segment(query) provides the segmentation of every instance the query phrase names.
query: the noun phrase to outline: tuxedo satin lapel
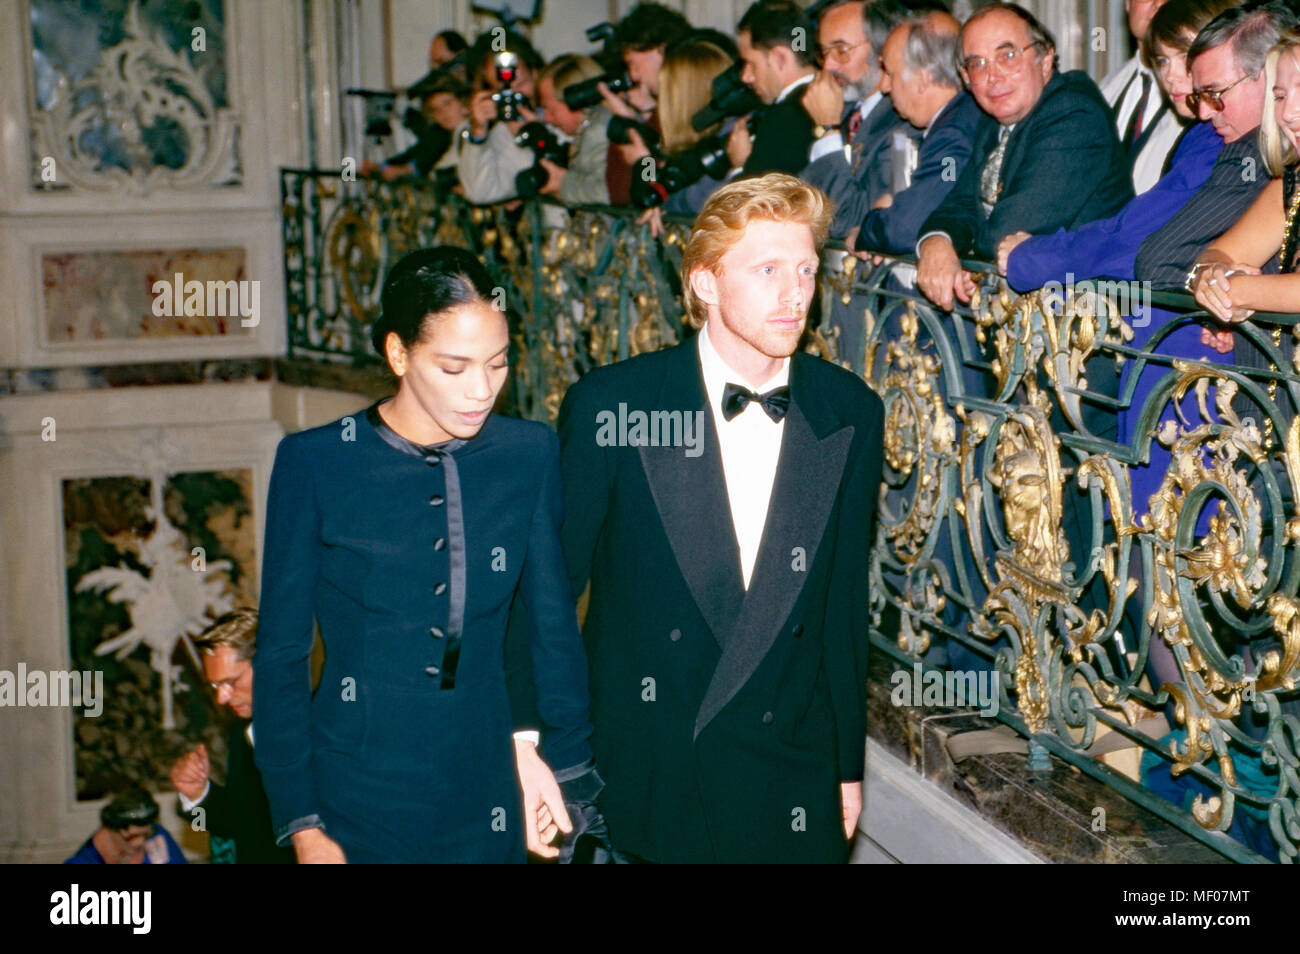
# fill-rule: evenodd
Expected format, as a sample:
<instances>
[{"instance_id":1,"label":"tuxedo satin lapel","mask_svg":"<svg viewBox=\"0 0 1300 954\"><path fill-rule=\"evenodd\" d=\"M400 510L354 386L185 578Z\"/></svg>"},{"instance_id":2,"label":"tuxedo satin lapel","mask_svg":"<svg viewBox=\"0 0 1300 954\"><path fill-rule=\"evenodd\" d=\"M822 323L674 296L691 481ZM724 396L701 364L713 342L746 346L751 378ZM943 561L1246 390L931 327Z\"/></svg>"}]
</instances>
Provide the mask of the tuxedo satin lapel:
<instances>
[{"instance_id":1,"label":"tuxedo satin lapel","mask_svg":"<svg viewBox=\"0 0 1300 954\"><path fill-rule=\"evenodd\" d=\"M854 431L849 425L819 438L795 401L791 402L785 425L776 478L760 549L751 583L697 715L695 730L696 737L749 679L771 647L790 614L815 557L833 505ZM803 551L802 569L796 569L796 547Z\"/></svg>"},{"instance_id":2,"label":"tuxedo satin lapel","mask_svg":"<svg viewBox=\"0 0 1300 954\"><path fill-rule=\"evenodd\" d=\"M696 343L692 340L680 348L685 360L667 375L654 409L703 411L704 432L702 454L689 458L682 447L638 447L639 453L659 516L686 584L720 647L725 647L740 608L744 593L738 545L731 519L717 431L705 392Z\"/></svg>"}]
</instances>

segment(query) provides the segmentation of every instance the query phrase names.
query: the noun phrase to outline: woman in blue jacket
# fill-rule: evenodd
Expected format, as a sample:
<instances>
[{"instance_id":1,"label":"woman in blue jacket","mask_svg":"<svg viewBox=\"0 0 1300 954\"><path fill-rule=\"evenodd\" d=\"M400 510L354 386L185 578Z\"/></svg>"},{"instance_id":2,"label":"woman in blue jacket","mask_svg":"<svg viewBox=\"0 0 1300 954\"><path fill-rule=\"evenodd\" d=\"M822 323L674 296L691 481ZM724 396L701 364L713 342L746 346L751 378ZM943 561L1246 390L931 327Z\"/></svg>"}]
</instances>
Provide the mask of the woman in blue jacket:
<instances>
[{"instance_id":1,"label":"woman in blue jacket","mask_svg":"<svg viewBox=\"0 0 1300 954\"><path fill-rule=\"evenodd\" d=\"M491 411L507 376L509 340L506 314L492 305L493 283L478 261L464 250L442 246L405 256L388 275L372 339L399 380L397 395L353 416L285 437L278 449L268 496L259 636L254 663L255 750L280 844L292 841L300 862L522 862L526 847L546 857L557 852L548 842L571 827L554 776L539 755L507 688L506 622L517 592L528 607L531 667L546 756L563 780L590 772L587 667L559 539L562 501L557 437L542 424L501 417ZM314 695L309 675L314 625L318 624L326 658Z\"/></svg>"}]
</instances>

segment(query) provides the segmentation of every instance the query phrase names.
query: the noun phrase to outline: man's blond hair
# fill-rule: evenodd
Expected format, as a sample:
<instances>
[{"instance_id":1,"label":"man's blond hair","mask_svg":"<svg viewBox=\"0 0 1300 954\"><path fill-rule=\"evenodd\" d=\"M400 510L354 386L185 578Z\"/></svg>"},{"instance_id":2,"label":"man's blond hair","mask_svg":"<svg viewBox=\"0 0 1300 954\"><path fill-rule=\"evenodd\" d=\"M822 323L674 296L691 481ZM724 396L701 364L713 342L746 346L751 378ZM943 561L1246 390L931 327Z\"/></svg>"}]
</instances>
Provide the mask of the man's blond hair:
<instances>
[{"instance_id":1,"label":"man's blond hair","mask_svg":"<svg viewBox=\"0 0 1300 954\"><path fill-rule=\"evenodd\" d=\"M228 647L234 650L238 659L247 661L253 657L258 623L258 610L248 607L242 607L231 611L220 617L199 636L194 639L195 646L205 655L213 655L220 647Z\"/></svg>"},{"instance_id":2,"label":"man's blond hair","mask_svg":"<svg viewBox=\"0 0 1300 954\"><path fill-rule=\"evenodd\" d=\"M692 272L699 267L715 272L726 252L740 240L746 227L755 220L805 224L811 228L815 246L819 251L827 236L833 214L833 203L822 191L793 176L782 173L771 173L764 176L733 181L714 192L697 216L683 254L682 269L684 303L688 322L695 329L702 328L707 318L707 305L695 296L690 279Z\"/></svg>"}]
</instances>

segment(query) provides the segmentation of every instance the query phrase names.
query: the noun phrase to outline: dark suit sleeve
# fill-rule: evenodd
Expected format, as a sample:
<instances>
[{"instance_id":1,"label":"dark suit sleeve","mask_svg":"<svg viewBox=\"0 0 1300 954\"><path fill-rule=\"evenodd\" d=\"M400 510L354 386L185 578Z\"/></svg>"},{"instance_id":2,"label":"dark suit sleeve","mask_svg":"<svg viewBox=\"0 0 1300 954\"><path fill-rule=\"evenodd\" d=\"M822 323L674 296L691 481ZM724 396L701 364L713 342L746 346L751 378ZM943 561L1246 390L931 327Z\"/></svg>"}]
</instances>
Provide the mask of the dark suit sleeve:
<instances>
[{"instance_id":1,"label":"dark suit sleeve","mask_svg":"<svg viewBox=\"0 0 1300 954\"><path fill-rule=\"evenodd\" d=\"M948 235L959 256L969 256L972 252L976 238L979 214L978 179L980 161L968 161L950 190L935 210L922 224L918 238L932 232L942 232ZM980 150L972 150L972 157L981 156Z\"/></svg>"},{"instance_id":2,"label":"dark suit sleeve","mask_svg":"<svg viewBox=\"0 0 1300 954\"><path fill-rule=\"evenodd\" d=\"M920 156L909 187L895 194L892 205L888 208L869 211L862 223L857 242L857 249L899 254L912 252L921 234L921 227L954 187L960 172L969 165L972 144L969 135L949 124L935 131L923 143Z\"/></svg>"},{"instance_id":3,"label":"dark suit sleeve","mask_svg":"<svg viewBox=\"0 0 1300 954\"><path fill-rule=\"evenodd\" d=\"M1007 235L1021 230L1034 234L1050 233L1078 222L1090 203L1095 203L1097 188L1113 166L1115 133L1104 113L1076 97L1057 96L1049 105L1062 104L1024 132L1030 137L1025 154L977 239L974 251L978 257L993 260L998 243ZM1107 208L1092 218L1115 211Z\"/></svg>"},{"instance_id":4,"label":"dark suit sleeve","mask_svg":"<svg viewBox=\"0 0 1300 954\"><path fill-rule=\"evenodd\" d=\"M283 845L294 830L321 825L312 769L310 654L313 642L314 596L320 564L321 517L312 475L314 464L293 435L280 442L270 482L266 513L258 636L254 660L255 759L263 778L277 841Z\"/></svg>"},{"instance_id":5,"label":"dark suit sleeve","mask_svg":"<svg viewBox=\"0 0 1300 954\"><path fill-rule=\"evenodd\" d=\"M1152 283L1157 288L1182 288L1187 274L1200 252L1238 220L1269 181L1253 143L1253 135L1224 147L1206 182L1180 210L1159 230L1147 237L1139 248L1135 265L1136 279Z\"/></svg>"},{"instance_id":6,"label":"dark suit sleeve","mask_svg":"<svg viewBox=\"0 0 1300 954\"><path fill-rule=\"evenodd\" d=\"M596 441L596 415L600 400L593 385L598 369L569 388L562 404L557 423L560 443L565 516L563 531L564 552L575 601L582 595L590 578L597 545L607 514L612 483L608 453Z\"/></svg>"},{"instance_id":7,"label":"dark suit sleeve","mask_svg":"<svg viewBox=\"0 0 1300 954\"><path fill-rule=\"evenodd\" d=\"M520 589L531 623L530 654L538 711L543 727L543 751L549 763L558 770L587 762L591 757L587 664L570 588L561 541L563 494L561 487L559 442L548 432L542 471L542 483L533 518L527 551L521 573Z\"/></svg>"},{"instance_id":8,"label":"dark suit sleeve","mask_svg":"<svg viewBox=\"0 0 1300 954\"><path fill-rule=\"evenodd\" d=\"M826 632L827 671L835 722L840 781L847 782L863 779L866 736L866 695L868 636L871 621L869 571L874 519L881 483L883 405L878 396L864 388L869 405L866 432L860 442L847 478L840 510L827 606L836 607L835 615Z\"/></svg>"},{"instance_id":9,"label":"dark suit sleeve","mask_svg":"<svg viewBox=\"0 0 1300 954\"><path fill-rule=\"evenodd\" d=\"M800 102L803 90L797 90L785 100L769 109L757 122L752 152L743 168L743 176L754 176L772 172L783 172L796 176L807 166L814 135L814 123Z\"/></svg>"}]
</instances>

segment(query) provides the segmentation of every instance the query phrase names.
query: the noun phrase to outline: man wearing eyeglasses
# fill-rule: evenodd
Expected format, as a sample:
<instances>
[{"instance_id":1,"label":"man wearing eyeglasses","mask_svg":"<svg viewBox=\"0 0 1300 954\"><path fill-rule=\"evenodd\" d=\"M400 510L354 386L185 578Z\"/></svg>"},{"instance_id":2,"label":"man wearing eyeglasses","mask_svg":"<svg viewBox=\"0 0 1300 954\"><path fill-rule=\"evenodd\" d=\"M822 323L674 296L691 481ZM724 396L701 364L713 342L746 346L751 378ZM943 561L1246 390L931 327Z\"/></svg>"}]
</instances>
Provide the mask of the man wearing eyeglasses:
<instances>
[{"instance_id":1,"label":"man wearing eyeglasses","mask_svg":"<svg viewBox=\"0 0 1300 954\"><path fill-rule=\"evenodd\" d=\"M1056 72L1054 39L1030 12L1013 3L992 3L979 9L963 26L960 40L962 77L985 116L977 127L971 159L938 209L926 220L918 247L918 288L944 310L969 300L975 288L971 275L962 269L961 256L993 261L1000 239L1013 232L1050 233L1115 214L1133 195L1128 163L1116 133L1110 109L1092 80L1080 71Z\"/></svg>"},{"instance_id":2,"label":"man wearing eyeglasses","mask_svg":"<svg viewBox=\"0 0 1300 954\"><path fill-rule=\"evenodd\" d=\"M822 68L803 92L802 103L814 122L816 139L810 151L808 166L799 177L827 192L837 207L830 232L832 238L848 238L871 210L894 191L892 157L896 132L914 157L915 143L921 135L900 116L881 89L880 52L891 30L910 17L919 16L922 8L940 6L915 0L841 0L822 9L817 28Z\"/></svg>"},{"instance_id":3,"label":"man wearing eyeglasses","mask_svg":"<svg viewBox=\"0 0 1300 954\"><path fill-rule=\"evenodd\" d=\"M1270 108L1263 65L1269 49L1285 31L1300 23L1295 15L1280 2L1230 8L1205 25L1186 54L1194 90L1186 99L1197 118L1209 121L1226 143L1203 187L1159 230L1150 235L1140 246L1135 263L1136 277L1160 289L1190 289L1196 278L1195 263L1200 252L1239 219L1269 182L1258 148L1257 133L1265 107Z\"/></svg>"},{"instance_id":4,"label":"man wearing eyeglasses","mask_svg":"<svg viewBox=\"0 0 1300 954\"><path fill-rule=\"evenodd\" d=\"M277 847L267 801L260 774L254 762L252 718L253 657L256 637L257 611L243 607L222 616L196 640L205 676L219 706L227 706L236 717L231 721L227 738L226 785L212 784L208 753L203 743L176 761L169 775L179 794L182 809L222 844L233 844L234 862L245 864L288 864L294 861L293 849ZM214 859L225 853L214 848Z\"/></svg>"}]
</instances>

